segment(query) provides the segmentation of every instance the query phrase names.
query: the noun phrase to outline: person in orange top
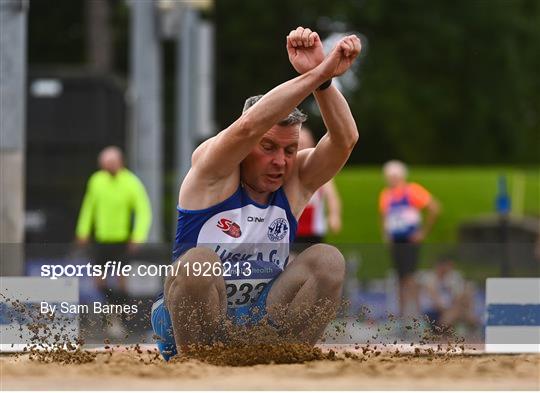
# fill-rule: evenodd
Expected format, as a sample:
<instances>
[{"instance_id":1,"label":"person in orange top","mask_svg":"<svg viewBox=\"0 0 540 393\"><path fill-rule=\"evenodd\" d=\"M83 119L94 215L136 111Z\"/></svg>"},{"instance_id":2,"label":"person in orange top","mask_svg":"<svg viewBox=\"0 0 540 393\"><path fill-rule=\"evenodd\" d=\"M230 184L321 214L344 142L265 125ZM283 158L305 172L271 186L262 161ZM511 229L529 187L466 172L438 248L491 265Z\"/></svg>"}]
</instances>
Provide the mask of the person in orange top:
<instances>
[{"instance_id":1,"label":"person in orange top","mask_svg":"<svg viewBox=\"0 0 540 393\"><path fill-rule=\"evenodd\" d=\"M404 163L393 159L384 165L383 171L388 187L382 190L379 199L379 208L381 217L384 240L391 245L391 252L393 261L398 274L399 282L399 306L401 315L417 315L419 311L418 288L415 277L418 260L420 245L432 228L438 216L440 209L439 204L433 196L423 187L416 183L407 183L407 169ZM427 210L426 223L422 223L422 210Z\"/></svg>"}]
</instances>

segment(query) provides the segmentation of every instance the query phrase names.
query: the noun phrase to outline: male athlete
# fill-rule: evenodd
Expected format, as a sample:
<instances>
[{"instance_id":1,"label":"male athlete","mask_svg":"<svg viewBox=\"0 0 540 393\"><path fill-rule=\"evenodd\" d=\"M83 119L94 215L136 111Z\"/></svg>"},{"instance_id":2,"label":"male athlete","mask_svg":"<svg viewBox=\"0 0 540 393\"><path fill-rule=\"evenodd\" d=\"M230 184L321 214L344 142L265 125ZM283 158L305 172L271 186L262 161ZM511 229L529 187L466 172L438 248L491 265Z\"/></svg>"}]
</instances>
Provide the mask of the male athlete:
<instances>
[{"instance_id":1,"label":"male athlete","mask_svg":"<svg viewBox=\"0 0 540 393\"><path fill-rule=\"evenodd\" d=\"M399 280L399 303L401 316L415 316L419 314L418 284L415 275L417 267L421 243L430 232L437 219L440 209L438 201L421 185L407 182L407 167L401 161L393 160L386 163L382 169L388 186L379 195L379 206L384 240L390 244L391 252ZM427 211L426 223L422 226L422 209Z\"/></svg>"},{"instance_id":2,"label":"male athlete","mask_svg":"<svg viewBox=\"0 0 540 393\"><path fill-rule=\"evenodd\" d=\"M299 27L287 36L287 50L291 64L301 75L276 87L263 96L251 97L246 102L243 114L230 126L199 146L192 155L192 166L179 188L178 223L174 249L176 276L166 277L163 295L153 306L152 323L155 333L161 337L157 345L166 359L192 344L208 344L219 340L224 318L240 323L254 324L264 317L279 330L286 323L288 336L305 343L314 344L323 332L339 302L345 272L343 256L335 247L322 244L314 245L300 254L288 265L289 244L293 242L298 218L314 192L333 177L346 162L358 138L357 127L346 100L331 83L331 79L346 72L360 52L360 40L354 35L342 39L326 57L318 34L306 28ZM300 126L307 117L295 107L310 95L314 94L328 131L315 148L297 151ZM330 312L317 319L312 310L316 304L329 304Z\"/></svg>"}]
</instances>

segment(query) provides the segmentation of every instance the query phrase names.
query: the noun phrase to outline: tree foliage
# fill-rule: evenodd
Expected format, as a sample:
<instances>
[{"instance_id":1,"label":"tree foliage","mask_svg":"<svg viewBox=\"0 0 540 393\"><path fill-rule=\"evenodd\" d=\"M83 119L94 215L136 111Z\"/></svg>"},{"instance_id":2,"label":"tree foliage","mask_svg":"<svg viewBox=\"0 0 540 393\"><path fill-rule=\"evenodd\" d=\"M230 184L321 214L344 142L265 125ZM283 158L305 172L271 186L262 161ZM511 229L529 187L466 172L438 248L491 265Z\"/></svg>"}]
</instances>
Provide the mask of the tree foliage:
<instances>
[{"instance_id":1,"label":"tree foliage","mask_svg":"<svg viewBox=\"0 0 540 393\"><path fill-rule=\"evenodd\" d=\"M537 163L540 153L540 3L533 0L461 0L452 2L419 0L392 0L331 2L278 0L280 1L217 1L216 17L218 36L218 113L221 126L231 122L238 114L244 97L266 91L294 74L288 63L284 46L284 36L297 25L312 26L326 36L328 20L343 22L349 31L358 31L367 38L367 54L360 69L360 86L349 99L361 133L361 139L353 157L353 161L377 163L395 156L413 163ZM323 129L320 117L312 116L315 128Z\"/></svg>"},{"instance_id":2,"label":"tree foliage","mask_svg":"<svg viewBox=\"0 0 540 393\"><path fill-rule=\"evenodd\" d=\"M361 139L351 161L358 163L379 163L392 157L418 164L466 164L493 163L538 164L540 153L540 2L532 0L358 0L327 2L315 0L216 0L214 11L208 16L215 21L217 50L216 63L217 89L216 105L218 125L223 129L240 114L244 99L251 95L263 93L296 74L286 59L285 38L289 31L299 25L313 27L324 37L336 26L343 25L347 31L357 31L367 38L367 53L359 69L359 86L348 98L361 133ZM29 23L29 58L32 64L85 64L83 1L61 0L31 0ZM116 53L115 65L117 74L127 75L128 11L125 1L111 1L113 30ZM324 128L321 119L305 104L304 109L311 113L311 126L321 134ZM174 86L174 76L166 72L165 90Z\"/></svg>"}]
</instances>

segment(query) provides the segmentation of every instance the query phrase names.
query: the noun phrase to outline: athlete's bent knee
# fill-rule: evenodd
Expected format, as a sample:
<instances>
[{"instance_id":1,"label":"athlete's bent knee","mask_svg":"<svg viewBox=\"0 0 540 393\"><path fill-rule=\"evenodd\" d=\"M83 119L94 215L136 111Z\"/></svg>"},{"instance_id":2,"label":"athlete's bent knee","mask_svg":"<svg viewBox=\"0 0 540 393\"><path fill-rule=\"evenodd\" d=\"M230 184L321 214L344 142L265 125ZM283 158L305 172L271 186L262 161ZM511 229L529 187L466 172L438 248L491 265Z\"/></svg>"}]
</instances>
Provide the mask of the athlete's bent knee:
<instances>
[{"instance_id":1,"label":"athlete's bent knee","mask_svg":"<svg viewBox=\"0 0 540 393\"><path fill-rule=\"evenodd\" d=\"M214 286L218 287L224 285L223 277L219 268L215 269L216 265L222 266L220 260L216 253L204 247L197 247L189 250L180 257L174 264L175 275L166 278L165 285L165 298L171 299L183 295L196 295L204 293Z\"/></svg>"},{"instance_id":2,"label":"athlete's bent knee","mask_svg":"<svg viewBox=\"0 0 540 393\"><path fill-rule=\"evenodd\" d=\"M306 263L309 270L309 274L313 275L320 284L331 286L340 285L343 283L345 276L345 260L341 252L336 247L325 244L317 244L307 249L305 252Z\"/></svg>"}]
</instances>

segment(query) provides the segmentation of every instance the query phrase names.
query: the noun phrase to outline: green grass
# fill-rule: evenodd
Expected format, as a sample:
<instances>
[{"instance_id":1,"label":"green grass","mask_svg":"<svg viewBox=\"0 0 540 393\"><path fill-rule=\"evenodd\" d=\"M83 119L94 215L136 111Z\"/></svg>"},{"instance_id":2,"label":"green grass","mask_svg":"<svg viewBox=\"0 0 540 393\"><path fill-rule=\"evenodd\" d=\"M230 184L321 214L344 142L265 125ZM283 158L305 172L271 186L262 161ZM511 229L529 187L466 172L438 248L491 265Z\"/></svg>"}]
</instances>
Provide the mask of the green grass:
<instances>
[{"instance_id":1,"label":"green grass","mask_svg":"<svg viewBox=\"0 0 540 393\"><path fill-rule=\"evenodd\" d=\"M504 167L412 167L410 180L422 184L440 201L442 209L441 215L422 250L422 258L421 267L429 266L437 256L453 249L456 243L459 224L468 220L483 216L495 214L495 200L499 175L506 175L513 207L528 215L540 216L540 168L530 168L524 169ZM382 244L378 208L378 196L384 185L380 167L347 167L341 171L336 178L336 183L342 199L343 207L343 229L340 234L328 236L327 240L334 244L338 244L347 257L356 256L360 262L359 277L364 278L383 277L391 265L386 245ZM172 174L166 177L167 196L164 209L167 219L164 224L166 234L173 228L172 221L176 216L175 207L178 193ZM461 266L470 277L484 277L498 273L498 266L478 266L462 261ZM523 185L523 198L517 202L515 193L519 191L519 182Z\"/></svg>"},{"instance_id":2,"label":"green grass","mask_svg":"<svg viewBox=\"0 0 540 393\"><path fill-rule=\"evenodd\" d=\"M516 208L526 215L540 216L540 172L538 168L523 169L503 167L411 167L410 181L418 182L429 190L440 202L442 209L440 216L422 251L422 266L429 264L437 255L453 248L457 240L458 228L461 223L479 217L495 214L495 201L499 175L505 175L508 183L508 191L512 199L513 215ZM383 277L390 264L388 253L385 246L381 244L381 234L378 207L378 196L384 184L380 168L347 167L336 178L336 183L342 199L343 207L343 229L340 234L328 236L328 241L335 244L343 244L345 254L354 248L361 251L360 277ZM522 198L517 198L522 184Z\"/></svg>"}]
</instances>

